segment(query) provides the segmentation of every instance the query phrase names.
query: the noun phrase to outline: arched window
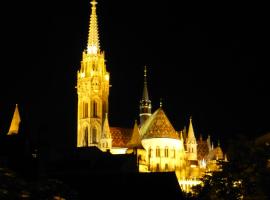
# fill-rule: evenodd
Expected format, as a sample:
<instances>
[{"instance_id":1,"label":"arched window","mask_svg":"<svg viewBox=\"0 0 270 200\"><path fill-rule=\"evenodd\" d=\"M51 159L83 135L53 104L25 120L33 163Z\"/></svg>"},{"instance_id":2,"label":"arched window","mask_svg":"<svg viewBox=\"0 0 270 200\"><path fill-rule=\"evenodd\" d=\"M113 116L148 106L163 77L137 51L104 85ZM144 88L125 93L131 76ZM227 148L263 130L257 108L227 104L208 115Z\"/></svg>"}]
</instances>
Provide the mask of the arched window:
<instances>
[{"instance_id":1,"label":"arched window","mask_svg":"<svg viewBox=\"0 0 270 200\"><path fill-rule=\"evenodd\" d=\"M150 146L149 151L149 157L152 157L152 150Z\"/></svg>"},{"instance_id":2,"label":"arched window","mask_svg":"<svg viewBox=\"0 0 270 200\"><path fill-rule=\"evenodd\" d=\"M157 145L156 150L156 157L160 157L160 149Z\"/></svg>"},{"instance_id":3,"label":"arched window","mask_svg":"<svg viewBox=\"0 0 270 200\"><path fill-rule=\"evenodd\" d=\"M93 109L92 116L93 117L97 117L98 107L98 105L96 101L93 101L93 105L92 103L93 108L92 111Z\"/></svg>"},{"instance_id":4,"label":"arched window","mask_svg":"<svg viewBox=\"0 0 270 200\"><path fill-rule=\"evenodd\" d=\"M156 171L160 171L160 168L158 162L156 166Z\"/></svg>"},{"instance_id":5,"label":"arched window","mask_svg":"<svg viewBox=\"0 0 270 200\"><path fill-rule=\"evenodd\" d=\"M88 103L85 103L84 101L83 106L83 118L87 118L88 116Z\"/></svg>"},{"instance_id":6,"label":"arched window","mask_svg":"<svg viewBox=\"0 0 270 200\"><path fill-rule=\"evenodd\" d=\"M166 162L165 167L165 171L168 171L168 164Z\"/></svg>"},{"instance_id":7,"label":"arched window","mask_svg":"<svg viewBox=\"0 0 270 200\"><path fill-rule=\"evenodd\" d=\"M168 157L169 151L168 152L168 147L166 145L165 150L165 157Z\"/></svg>"},{"instance_id":8,"label":"arched window","mask_svg":"<svg viewBox=\"0 0 270 200\"><path fill-rule=\"evenodd\" d=\"M176 156L176 152L174 148L173 150L173 158L177 157Z\"/></svg>"},{"instance_id":9,"label":"arched window","mask_svg":"<svg viewBox=\"0 0 270 200\"><path fill-rule=\"evenodd\" d=\"M94 127L92 130L92 142L93 144L97 144L97 129Z\"/></svg>"},{"instance_id":10,"label":"arched window","mask_svg":"<svg viewBox=\"0 0 270 200\"><path fill-rule=\"evenodd\" d=\"M83 146L88 146L88 127L85 127L84 132L84 141L83 139L84 143Z\"/></svg>"}]
</instances>

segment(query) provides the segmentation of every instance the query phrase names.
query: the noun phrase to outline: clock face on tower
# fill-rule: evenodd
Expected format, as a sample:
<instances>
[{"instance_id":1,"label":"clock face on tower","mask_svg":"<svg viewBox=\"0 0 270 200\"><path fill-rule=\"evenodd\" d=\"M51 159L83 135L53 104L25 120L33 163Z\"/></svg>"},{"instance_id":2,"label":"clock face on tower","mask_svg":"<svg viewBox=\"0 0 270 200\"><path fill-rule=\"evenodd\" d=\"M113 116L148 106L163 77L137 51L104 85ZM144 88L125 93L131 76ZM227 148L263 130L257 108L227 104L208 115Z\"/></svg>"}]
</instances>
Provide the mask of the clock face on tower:
<instances>
[{"instance_id":1,"label":"clock face on tower","mask_svg":"<svg viewBox=\"0 0 270 200\"><path fill-rule=\"evenodd\" d=\"M92 78L92 88L94 91L98 91L100 88L100 82L99 78L95 76L95 77Z\"/></svg>"}]
</instances>

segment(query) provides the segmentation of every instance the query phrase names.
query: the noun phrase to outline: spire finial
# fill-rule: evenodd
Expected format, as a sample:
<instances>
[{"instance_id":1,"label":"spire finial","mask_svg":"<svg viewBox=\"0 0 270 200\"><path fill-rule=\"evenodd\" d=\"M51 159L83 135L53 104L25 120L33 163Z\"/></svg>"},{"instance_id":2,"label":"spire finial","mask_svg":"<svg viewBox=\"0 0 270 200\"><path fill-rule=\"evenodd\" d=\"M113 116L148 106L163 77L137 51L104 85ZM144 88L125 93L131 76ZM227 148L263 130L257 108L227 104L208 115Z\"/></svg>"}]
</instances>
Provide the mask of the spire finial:
<instances>
[{"instance_id":1,"label":"spire finial","mask_svg":"<svg viewBox=\"0 0 270 200\"><path fill-rule=\"evenodd\" d=\"M146 83L147 79L147 66L145 66L144 71L144 80Z\"/></svg>"},{"instance_id":2,"label":"spire finial","mask_svg":"<svg viewBox=\"0 0 270 200\"><path fill-rule=\"evenodd\" d=\"M160 108L162 108L162 98L160 98Z\"/></svg>"},{"instance_id":3,"label":"spire finial","mask_svg":"<svg viewBox=\"0 0 270 200\"><path fill-rule=\"evenodd\" d=\"M91 3L92 7L91 8L90 22L89 29L88 41L87 48L87 53L90 54L97 54L97 51L98 53L100 47L99 46L98 26L97 23L96 6L97 3L96 0L92 0Z\"/></svg>"}]
</instances>

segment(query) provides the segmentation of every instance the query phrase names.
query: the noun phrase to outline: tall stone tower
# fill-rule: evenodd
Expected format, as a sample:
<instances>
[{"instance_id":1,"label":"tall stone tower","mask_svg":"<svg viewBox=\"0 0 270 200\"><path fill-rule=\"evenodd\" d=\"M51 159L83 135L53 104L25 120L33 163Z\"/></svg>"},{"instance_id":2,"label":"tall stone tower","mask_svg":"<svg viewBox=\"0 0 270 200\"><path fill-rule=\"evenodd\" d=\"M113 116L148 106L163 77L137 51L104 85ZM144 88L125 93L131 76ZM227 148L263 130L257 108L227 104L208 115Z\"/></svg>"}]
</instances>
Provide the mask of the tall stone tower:
<instances>
[{"instance_id":1,"label":"tall stone tower","mask_svg":"<svg viewBox=\"0 0 270 200\"><path fill-rule=\"evenodd\" d=\"M142 126L145 121L151 116L151 102L149 98L147 84L147 69L145 65L144 74L144 85L142 98L140 102L140 126Z\"/></svg>"},{"instance_id":2,"label":"tall stone tower","mask_svg":"<svg viewBox=\"0 0 270 200\"><path fill-rule=\"evenodd\" d=\"M105 118L105 114L108 113L109 80L110 76L106 69L104 54L100 49L99 41L98 28L97 18L96 11L96 6L97 2L94 0L92 0L91 5L92 5L91 10L89 32L88 38L87 49L83 51L81 65L81 67L77 74L77 86L78 102L77 125L77 147L81 147L94 146L100 147L100 142L102 131L103 123Z\"/></svg>"}]
</instances>

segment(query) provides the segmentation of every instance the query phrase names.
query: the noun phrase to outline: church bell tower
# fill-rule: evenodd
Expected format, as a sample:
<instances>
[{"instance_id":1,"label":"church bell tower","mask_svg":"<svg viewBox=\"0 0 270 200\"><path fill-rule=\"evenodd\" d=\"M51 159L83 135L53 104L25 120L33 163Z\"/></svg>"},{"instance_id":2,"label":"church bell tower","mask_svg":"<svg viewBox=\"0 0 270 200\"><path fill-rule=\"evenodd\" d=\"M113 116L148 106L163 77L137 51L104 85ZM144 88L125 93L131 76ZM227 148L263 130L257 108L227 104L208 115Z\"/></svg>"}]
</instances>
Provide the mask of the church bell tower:
<instances>
[{"instance_id":1,"label":"church bell tower","mask_svg":"<svg viewBox=\"0 0 270 200\"><path fill-rule=\"evenodd\" d=\"M105 114L108 113L109 82L110 76L106 69L104 54L104 52L100 50L98 30L97 16L96 11L96 6L97 2L94 0L91 3L91 10L89 31L88 38L87 49L83 51L81 65L80 69L77 73L77 93L78 97L77 130L77 147L82 147L95 146L100 147L100 142L102 131L103 123L105 118Z\"/></svg>"},{"instance_id":2,"label":"church bell tower","mask_svg":"<svg viewBox=\"0 0 270 200\"><path fill-rule=\"evenodd\" d=\"M149 98L147 84L147 69L145 65L144 74L144 83L142 99L141 99L139 108L140 110L140 126L142 126L147 119L151 116L151 108L152 108L151 104L151 100Z\"/></svg>"}]
</instances>

